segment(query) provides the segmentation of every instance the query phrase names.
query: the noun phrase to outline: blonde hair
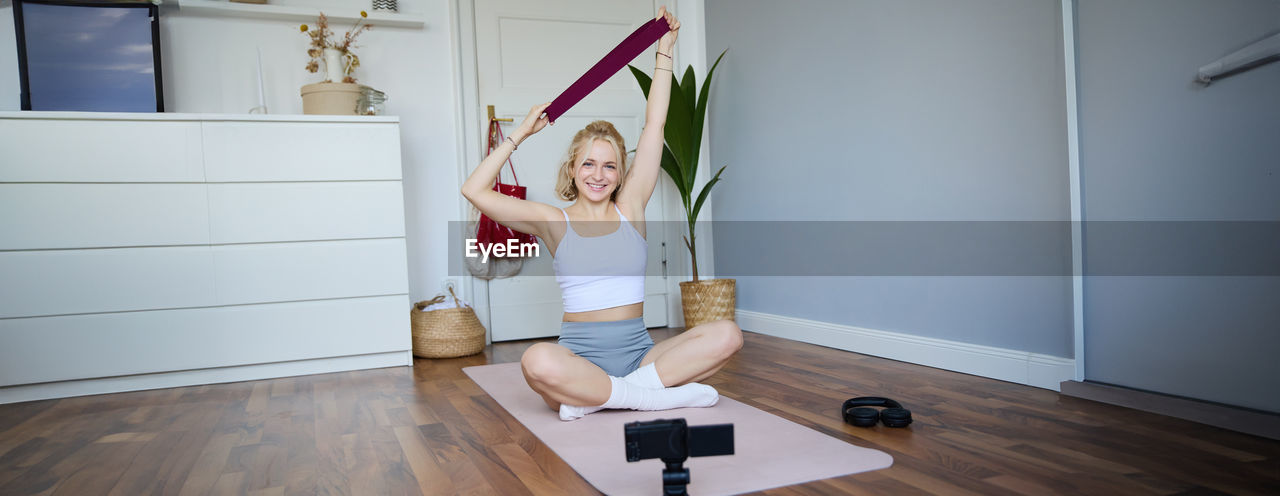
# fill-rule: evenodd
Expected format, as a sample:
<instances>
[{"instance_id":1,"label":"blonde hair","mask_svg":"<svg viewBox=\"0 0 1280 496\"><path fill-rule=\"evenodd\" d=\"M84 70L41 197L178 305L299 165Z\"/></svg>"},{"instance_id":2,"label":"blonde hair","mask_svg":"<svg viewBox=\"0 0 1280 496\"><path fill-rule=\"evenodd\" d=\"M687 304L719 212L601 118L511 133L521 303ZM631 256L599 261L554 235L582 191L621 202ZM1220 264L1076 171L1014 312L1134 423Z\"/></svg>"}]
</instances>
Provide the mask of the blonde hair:
<instances>
[{"instance_id":1,"label":"blonde hair","mask_svg":"<svg viewBox=\"0 0 1280 496\"><path fill-rule=\"evenodd\" d=\"M624 139L612 124L606 121L601 120L592 122L576 133L560 166L556 184L556 191L559 197L566 201L574 201L578 196L578 190L574 178L575 168L584 161L591 145L597 139L606 141L612 146L615 152L619 177L617 185L611 196L611 200L616 200L617 193L623 186L627 173L627 157Z\"/></svg>"}]
</instances>

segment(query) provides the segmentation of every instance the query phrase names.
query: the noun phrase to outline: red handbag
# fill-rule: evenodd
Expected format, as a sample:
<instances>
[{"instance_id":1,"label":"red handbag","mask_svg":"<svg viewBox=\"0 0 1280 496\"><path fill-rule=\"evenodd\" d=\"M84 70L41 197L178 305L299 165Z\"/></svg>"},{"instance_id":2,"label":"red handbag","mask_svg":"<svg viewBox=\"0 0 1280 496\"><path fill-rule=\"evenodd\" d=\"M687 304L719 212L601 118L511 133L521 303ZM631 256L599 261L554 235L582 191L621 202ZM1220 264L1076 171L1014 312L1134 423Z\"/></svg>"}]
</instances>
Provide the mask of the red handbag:
<instances>
[{"instance_id":1,"label":"red handbag","mask_svg":"<svg viewBox=\"0 0 1280 496\"><path fill-rule=\"evenodd\" d=\"M508 244L510 240L514 240L516 244L531 244L537 242L536 237L532 235L517 231L505 226L482 214L477 226L476 239L482 250L491 251L493 244ZM504 195L519 199L526 199L526 188L519 185L515 172L514 166L509 156L506 164L511 167L514 184L504 184L501 180L501 168L493 189ZM488 153L492 153L501 143L505 137L502 132L499 122L495 120L490 120Z\"/></svg>"}]
</instances>

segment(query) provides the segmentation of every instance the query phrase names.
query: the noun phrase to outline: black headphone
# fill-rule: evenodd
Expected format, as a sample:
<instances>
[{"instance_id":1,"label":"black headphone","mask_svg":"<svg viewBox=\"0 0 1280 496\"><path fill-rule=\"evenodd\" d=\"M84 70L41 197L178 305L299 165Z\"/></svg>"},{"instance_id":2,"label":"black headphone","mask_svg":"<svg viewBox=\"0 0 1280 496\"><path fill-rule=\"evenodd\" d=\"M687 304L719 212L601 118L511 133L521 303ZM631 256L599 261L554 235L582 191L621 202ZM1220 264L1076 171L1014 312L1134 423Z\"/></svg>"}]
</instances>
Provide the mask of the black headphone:
<instances>
[{"instance_id":1,"label":"black headphone","mask_svg":"<svg viewBox=\"0 0 1280 496\"><path fill-rule=\"evenodd\" d=\"M881 397L856 397L845 401L841 409L844 421L852 425L860 427L872 427L876 425L877 421L882 422L886 427L897 428L907 427L912 421L911 413L894 400ZM866 407L884 407L883 411Z\"/></svg>"}]
</instances>

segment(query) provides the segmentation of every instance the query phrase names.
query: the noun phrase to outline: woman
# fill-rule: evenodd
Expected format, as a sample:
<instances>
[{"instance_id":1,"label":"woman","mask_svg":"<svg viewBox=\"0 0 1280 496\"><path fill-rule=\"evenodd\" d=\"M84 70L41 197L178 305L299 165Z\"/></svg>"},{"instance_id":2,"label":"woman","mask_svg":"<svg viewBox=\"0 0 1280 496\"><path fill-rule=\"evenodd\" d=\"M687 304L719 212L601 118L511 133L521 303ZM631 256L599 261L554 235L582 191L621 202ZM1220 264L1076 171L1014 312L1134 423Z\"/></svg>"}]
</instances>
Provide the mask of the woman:
<instances>
[{"instance_id":1,"label":"woman","mask_svg":"<svg viewBox=\"0 0 1280 496\"><path fill-rule=\"evenodd\" d=\"M651 410L715 405L719 395L712 387L697 383L718 371L742 346L741 331L731 320L702 324L655 345L642 322L646 252L644 211L658 180L663 144L663 131L671 88L672 52L680 24L663 6L657 18L666 20L670 30L659 40L655 70L646 110L646 126L639 139L633 166L628 171L624 140L609 122L595 121L575 135L559 174L557 190L561 198L574 203L563 210L550 205L508 197L491 189L500 168L520 143L549 124L543 113L550 103L535 106L523 122L502 145L486 157L464 184L461 193L485 215L512 229L538 236L550 250L565 307L559 344L537 343L525 352L520 363L527 382L563 420L572 420L604 408Z\"/></svg>"}]
</instances>

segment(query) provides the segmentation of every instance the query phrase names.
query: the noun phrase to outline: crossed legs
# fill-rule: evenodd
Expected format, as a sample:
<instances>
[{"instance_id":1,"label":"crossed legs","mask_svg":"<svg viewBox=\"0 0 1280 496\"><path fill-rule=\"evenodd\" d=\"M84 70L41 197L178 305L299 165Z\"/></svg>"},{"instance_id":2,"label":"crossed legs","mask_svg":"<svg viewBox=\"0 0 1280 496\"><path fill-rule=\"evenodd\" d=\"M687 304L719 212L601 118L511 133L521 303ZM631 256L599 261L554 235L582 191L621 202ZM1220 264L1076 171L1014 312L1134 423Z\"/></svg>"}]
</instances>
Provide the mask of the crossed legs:
<instances>
[{"instance_id":1,"label":"crossed legs","mask_svg":"<svg viewBox=\"0 0 1280 496\"><path fill-rule=\"evenodd\" d=\"M741 349L743 342L741 330L732 320L721 320L700 325L680 334L656 344L646 355L640 366L654 363L664 385L671 387L704 380L717 372Z\"/></svg>"},{"instance_id":2,"label":"crossed legs","mask_svg":"<svg viewBox=\"0 0 1280 496\"><path fill-rule=\"evenodd\" d=\"M561 404L580 406L602 405L609 399L612 391L612 381L604 371L589 361L572 353L568 348L553 343L536 343L525 352L521 360L523 373L529 386L541 395L552 410L559 410ZM644 357L641 366L653 364L664 386L673 387L706 379L722 368L742 346L742 332L734 322L726 320L703 324L656 344Z\"/></svg>"},{"instance_id":3,"label":"crossed legs","mask_svg":"<svg viewBox=\"0 0 1280 496\"><path fill-rule=\"evenodd\" d=\"M525 351L521 358L522 370L526 381L535 392L539 393L550 408L558 411L561 404L574 405L599 405L607 401L611 391L611 382L608 375L598 366L585 359L574 354L567 348L558 344L544 342L535 344Z\"/></svg>"}]
</instances>

